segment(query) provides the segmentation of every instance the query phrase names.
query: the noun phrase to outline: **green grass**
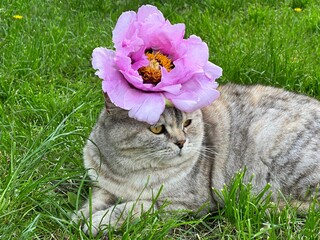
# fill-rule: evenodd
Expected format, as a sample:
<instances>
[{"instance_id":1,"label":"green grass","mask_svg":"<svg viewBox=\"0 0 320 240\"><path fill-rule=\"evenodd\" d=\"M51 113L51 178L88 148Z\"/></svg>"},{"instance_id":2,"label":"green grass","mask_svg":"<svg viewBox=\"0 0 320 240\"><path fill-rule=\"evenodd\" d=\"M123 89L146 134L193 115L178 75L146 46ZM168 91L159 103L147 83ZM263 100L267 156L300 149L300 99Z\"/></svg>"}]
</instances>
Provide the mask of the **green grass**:
<instances>
[{"instance_id":1,"label":"green grass","mask_svg":"<svg viewBox=\"0 0 320 240\"><path fill-rule=\"evenodd\" d=\"M320 99L320 3L316 0L223 0L183 1L179 0L163 1L117 1L99 0L95 1L75 0L64 1L52 0L41 1L37 0L2 0L0 4L0 220L0 239L88 239L77 226L70 224L69 215L88 194L89 183L82 165L82 147L103 105L100 80L95 76L90 61L92 50L97 46L112 47L111 34L116 21L122 11L135 10L141 5L147 3L156 5L172 23L185 22L187 35L196 34L209 44L210 60L225 69L220 83L232 82L247 84L261 83L303 93ZM222 197L227 199L227 208L217 213L199 219L189 215L173 214L164 218L159 217L159 212L153 212L119 230L111 232L112 238L125 239L267 239L318 239L320 230L320 212L312 209L304 216L298 215L294 208L288 207L278 212L268 199L251 193L250 184L243 184L240 172L232 186L222 192ZM15 14L22 15L23 19L13 19ZM297 7L302 8L301 13L293 10Z\"/></svg>"}]
</instances>

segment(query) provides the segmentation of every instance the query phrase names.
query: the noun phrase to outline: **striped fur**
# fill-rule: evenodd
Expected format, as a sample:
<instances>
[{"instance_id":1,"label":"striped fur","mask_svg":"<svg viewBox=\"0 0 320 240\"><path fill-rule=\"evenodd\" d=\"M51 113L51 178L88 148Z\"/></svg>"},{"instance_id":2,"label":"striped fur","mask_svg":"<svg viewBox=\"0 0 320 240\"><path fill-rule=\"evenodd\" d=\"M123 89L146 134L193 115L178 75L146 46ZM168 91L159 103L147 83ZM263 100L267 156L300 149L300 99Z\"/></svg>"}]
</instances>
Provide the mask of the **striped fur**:
<instances>
[{"instance_id":1,"label":"striped fur","mask_svg":"<svg viewBox=\"0 0 320 240\"><path fill-rule=\"evenodd\" d=\"M184 209L195 210L207 204L203 211L215 210L220 200L213 193L212 188L221 189L239 169L246 167L248 177L254 174L253 182L254 190L259 191L269 182L272 187L274 200L276 200L280 190L284 195L293 197L296 201L307 203L312 193L314 193L320 182L320 103L312 98L269 87L257 86L239 86L230 84L220 87L221 97L210 106L192 113L184 113L174 108L166 108L157 125L165 126L165 131L159 134L151 133L148 124L136 121L128 117L126 111L111 106L110 111L103 110L84 150L84 163L91 177L96 183L92 198L92 209L91 211L87 202L78 213L78 217L90 218L89 214L92 210L92 225L90 230L86 224L83 231L90 231L96 234L99 229L108 224L116 226L122 223L130 210L134 215L139 216L143 210L152 207L156 208L166 201L170 202L168 209ZM163 186L162 191L154 206L152 204L153 198ZM186 124L188 120L192 120L190 125Z\"/></svg>"}]
</instances>

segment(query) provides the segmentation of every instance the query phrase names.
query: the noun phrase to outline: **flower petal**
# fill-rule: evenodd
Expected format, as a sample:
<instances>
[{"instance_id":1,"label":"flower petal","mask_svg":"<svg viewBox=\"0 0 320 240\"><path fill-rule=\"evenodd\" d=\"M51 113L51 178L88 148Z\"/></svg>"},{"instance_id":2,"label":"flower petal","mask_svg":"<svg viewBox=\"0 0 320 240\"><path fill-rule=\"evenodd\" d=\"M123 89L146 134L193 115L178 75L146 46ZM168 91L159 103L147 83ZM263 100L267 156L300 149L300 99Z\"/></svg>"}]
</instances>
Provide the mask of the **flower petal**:
<instances>
[{"instance_id":1,"label":"flower petal","mask_svg":"<svg viewBox=\"0 0 320 240\"><path fill-rule=\"evenodd\" d=\"M113 78L115 74L116 76L120 74L114 62L115 60L115 51L104 48L96 48L93 50L92 57L92 64L93 68L98 70L94 73L102 79L105 80L112 78Z\"/></svg>"},{"instance_id":2,"label":"flower petal","mask_svg":"<svg viewBox=\"0 0 320 240\"><path fill-rule=\"evenodd\" d=\"M183 40L184 35L185 31L185 25L183 24L176 24L172 25L168 22L165 22L167 23L159 27L153 29L153 31L147 30L141 32L145 32L144 33L141 37L148 40L144 42L149 45L152 49L161 51L161 53L168 55L174 59L176 56L175 52L175 48L180 45L180 44Z\"/></svg>"},{"instance_id":3,"label":"flower petal","mask_svg":"<svg viewBox=\"0 0 320 240\"><path fill-rule=\"evenodd\" d=\"M136 30L134 26L134 23L136 19L136 13L133 11L128 11L123 13L122 13L119 18L113 31L112 30L113 35L112 39L116 47L121 47L122 43L123 40L127 38L127 36L129 36L135 33Z\"/></svg>"},{"instance_id":4,"label":"flower petal","mask_svg":"<svg viewBox=\"0 0 320 240\"><path fill-rule=\"evenodd\" d=\"M133 103L129 112L129 117L131 117L139 121L143 121L149 123L149 124L153 124L157 123L159 119L165 108L165 100L162 94L158 93L148 93L140 92L139 94L133 93L135 92L131 92L126 95L126 101Z\"/></svg>"},{"instance_id":5,"label":"flower petal","mask_svg":"<svg viewBox=\"0 0 320 240\"><path fill-rule=\"evenodd\" d=\"M207 45L198 37L192 35L190 38L182 41L177 45L173 51L177 55L173 57L178 59L173 60L174 68L170 72L162 71L162 78L161 82L164 82L166 85L171 84L184 83L188 81L193 75L205 72L204 68L208 63L208 54L209 54ZM209 71L211 69L209 65L208 67Z\"/></svg>"},{"instance_id":6,"label":"flower petal","mask_svg":"<svg viewBox=\"0 0 320 240\"><path fill-rule=\"evenodd\" d=\"M217 89L216 91L217 83L210 81L206 76L198 74L187 82L182 85L181 94L177 95L171 95L173 94L164 93L165 97L173 103L175 107L185 112L191 112L209 105L221 95Z\"/></svg>"},{"instance_id":7,"label":"flower petal","mask_svg":"<svg viewBox=\"0 0 320 240\"><path fill-rule=\"evenodd\" d=\"M104 48L97 48L93 50L92 58L92 62L93 68L99 70L95 73L102 79L102 87L103 91L107 93L110 99L115 105L124 109L129 110L130 108L129 104L125 100L125 95L129 92L136 90L131 87L118 69L118 68L115 64L115 52Z\"/></svg>"},{"instance_id":8,"label":"flower petal","mask_svg":"<svg viewBox=\"0 0 320 240\"><path fill-rule=\"evenodd\" d=\"M113 37L112 37L117 54L130 55L135 62L138 57L144 54L145 48L144 40L139 37L139 28L136 27L137 17L136 12L129 11L121 14L113 31Z\"/></svg>"},{"instance_id":9,"label":"flower petal","mask_svg":"<svg viewBox=\"0 0 320 240\"><path fill-rule=\"evenodd\" d=\"M137 13L137 19L136 26L139 31L139 36L144 42L146 48L151 48L155 50L161 50L163 54L168 54L171 50L174 43L183 39L185 28L185 24L176 24L172 25L169 21L164 18L162 13L155 7L150 5L145 5L140 7Z\"/></svg>"},{"instance_id":10,"label":"flower petal","mask_svg":"<svg viewBox=\"0 0 320 240\"><path fill-rule=\"evenodd\" d=\"M208 47L206 43L202 41L200 37L193 35L191 35L187 40L186 38L185 42L187 50L186 55L188 56L188 60L192 61L195 65L203 67L207 62L209 57L209 52Z\"/></svg>"},{"instance_id":11,"label":"flower petal","mask_svg":"<svg viewBox=\"0 0 320 240\"><path fill-rule=\"evenodd\" d=\"M156 85L150 84L144 84L142 78L139 74L137 70L133 69L133 65L131 63L131 59L128 57L124 55L120 54L116 54L115 62L119 70L122 74L125 79L133 86L138 89L145 91L161 92L162 91L171 92L169 93L177 94L179 93L181 88L181 84L176 84L175 82L169 81L161 81L160 83ZM167 71L163 68L162 67L162 72L166 72ZM141 60L142 63L145 60Z\"/></svg>"},{"instance_id":12,"label":"flower petal","mask_svg":"<svg viewBox=\"0 0 320 240\"><path fill-rule=\"evenodd\" d=\"M113 31L113 37L112 37L116 50L121 52L125 54L129 54L129 53L138 51L142 48L144 43L142 39L138 37L138 30L135 26L136 18L136 13L132 11L128 11L121 14Z\"/></svg>"},{"instance_id":13,"label":"flower petal","mask_svg":"<svg viewBox=\"0 0 320 240\"><path fill-rule=\"evenodd\" d=\"M218 78L222 76L222 68L208 61L206 65L204 67L204 72L205 74L208 78L213 80Z\"/></svg>"},{"instance_id":14,"label":"flower petal","mask_svg":"<svg viewBox=\"0 0 320 240\"><path fill-rule=\"evenodd\" d=\"M179 82L180 83L186 82L193 74L203 72L203 67L207 64L208 60L209 52L207 44L202 41L199 37L193 35L187 39L183 41L183 42L176 51L180 54L180 58L175 61L174 63L177 68L183 68L185 71L185 75L189 77L180 79Z\"/></svg>"},{"instance_id":15,"label":"flower petal","mask_svg":"<svg viewBox=\"0 0 320 240\"><path fill-rule=\"evenodd\" d=\"M123 77L121 74L121 77L115 78L111 80L102 81L102 88L105 93L107 93L111 101L112 102L117 106L126 110L130 110L131 108L131 102L127 102L125 96L132 92L136 92L137 90L131 87Z\"/></svg>"},{"instance_id":16,"label":"flower petal","mask_svg":"<svg viewBox=\"0 0 320 240\"><path fill-rule=\"evenodd\" d=\"M116 54L116 57L115 62L119 69L120 74L121 73L128 83L129 83L134 87L141 90L147 91L153 88L152 84L143 84L143 82L142 78L139 74L137 70L132 69L131 60L129 57L121 54Z\"/></svg>"},{"instance_id":17,"label":"flower petal","mask_svg":"<svg viewBox=\"0 0 320 240\"><path fill-rule=\"evenodd\" d=\"M150 5L143 5L138 9L137 16L137 21L140 22L149 22L153 23L158 22L162 23L165 22L165 19L162 13L162 12L159 11L157 7Z\"/></svg>"},{"instance_id":18,"label":"flower petal","mask_svg":"<svg viewBox=\"0 0 320 240\"><path fill-rule=\"evenodd\" d=\"M181 84L176 84L164 86L158 86L161 84L159 83L155 88L154 86L154 91L165 92L166 92L177 95L181 90L181 86L182 88Z\"/></svg>"}]
</instances>

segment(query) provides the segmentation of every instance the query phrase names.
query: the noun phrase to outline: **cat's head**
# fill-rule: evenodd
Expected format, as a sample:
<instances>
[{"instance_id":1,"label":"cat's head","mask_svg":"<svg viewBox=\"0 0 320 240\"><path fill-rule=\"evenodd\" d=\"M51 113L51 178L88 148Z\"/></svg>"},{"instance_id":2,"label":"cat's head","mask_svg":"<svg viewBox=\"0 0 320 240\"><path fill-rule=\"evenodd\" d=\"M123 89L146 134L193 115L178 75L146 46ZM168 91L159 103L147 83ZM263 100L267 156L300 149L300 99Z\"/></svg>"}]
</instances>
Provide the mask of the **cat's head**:
<instances>
[{"instance_id":1,"label":"cat's head","mask_svg":"<svg viewBox=\"0 0 320 240\"><path fill-rule=\"evenodd\" d=\"M200 110L190 113L185 113L173 107L167 107L156 124L152 125L147 123L138 121L129 117L128 112L113 106L107 111L103 111L99 121L95 130L95 141L104 155L109 157L114 161L121 162L123 158L126 164L131 164L137 168L159 167L169 165L176 165L191 159L197 159L200 153L200 149L203 141L204 129L202 118L202 114Z\"/></svg>"}]
</instances>

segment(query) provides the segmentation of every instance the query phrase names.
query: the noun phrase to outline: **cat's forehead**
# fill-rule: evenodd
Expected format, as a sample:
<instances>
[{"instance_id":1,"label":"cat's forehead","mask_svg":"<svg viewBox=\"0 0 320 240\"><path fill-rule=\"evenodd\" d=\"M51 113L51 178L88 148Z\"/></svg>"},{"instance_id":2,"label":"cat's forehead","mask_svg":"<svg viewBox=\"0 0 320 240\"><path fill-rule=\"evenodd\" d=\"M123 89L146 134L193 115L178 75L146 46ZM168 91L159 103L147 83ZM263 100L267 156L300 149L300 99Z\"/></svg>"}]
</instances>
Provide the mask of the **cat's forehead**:
<instances>
[{"instance_id":1,"label":"cat's forehead","mask_svg":"<svg viewBox=\"0 0 320 240\"><path fill-rule=\"evenodd\" d=\"M184 113L177 109L173 107L168 107L170 108L166 108L161 117L159 121L160 122L163 124L164 123L177 123L182 122L185 117L185 113Z\"/></svg>"},{"instance_id":2,"label":"cat's forehead","mask_svg":"<svg viewBox=\"0 0 320 240\"><path fill-rule=\"evenodd\" d=\"M164 111L159 120L158 124L175 125L179 125L188 119L192 119L193 118L195 114L193 113L187 113L180 111L180 110L173 107L167 107Z\"/></svg>"}]
</instances>

